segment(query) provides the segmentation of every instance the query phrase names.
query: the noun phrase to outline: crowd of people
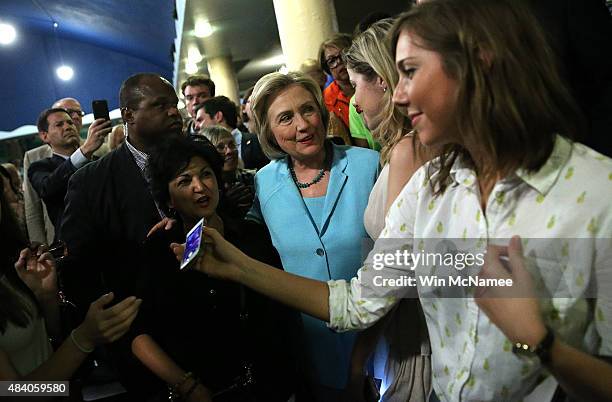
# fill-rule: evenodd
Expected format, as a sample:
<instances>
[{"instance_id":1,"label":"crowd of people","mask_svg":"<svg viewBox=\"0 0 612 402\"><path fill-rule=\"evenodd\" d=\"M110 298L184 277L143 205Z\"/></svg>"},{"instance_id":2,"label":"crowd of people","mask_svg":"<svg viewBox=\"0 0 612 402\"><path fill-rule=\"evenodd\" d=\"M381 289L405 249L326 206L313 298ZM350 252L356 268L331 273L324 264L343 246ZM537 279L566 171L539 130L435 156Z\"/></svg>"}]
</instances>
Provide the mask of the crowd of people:
<instances>
[{"instance_id":1,"label":"crowd of people","mask_svg":"<svg viewBox=\"0 0 612 402\"><path fill-rule=\"evenodd\" d=\"M574 37L561 29L580 29L582 37L612 33L612 23L606 7L591 0L569 25L543 11L543 2L500 0L424 0L397 17L379 13L367 16L352 35L338 33L321 44L317 59L304 60L299 72L266 74L245 92L240 108L224 95L216 95L214 81L203 75L190 76L178 89L158 74L139 73L127 78L118 90L122 124L114 127L105 119L94 120L81 140L83 110L77 99L62 98L40 113L37 125L44 146L25 152L23 181L14 165L1 164L0 232L0 381L71 380L87 386L94 366L105 366L122 391L104 401L296 402L592 400L612 400L612 210L612 164L609 131L612 127L612 51L600 39L576 45L560 36ZM450 287L440 278L468 275L460 266L421 263L415 256L428 250L484 256L471 285ZM200 254L188 268L180 269L186 235L202 219L205 223ZM385 257L410 254L404 262ZM180 92L187 110L178 110Z\"/></svg>"}]
</instances>

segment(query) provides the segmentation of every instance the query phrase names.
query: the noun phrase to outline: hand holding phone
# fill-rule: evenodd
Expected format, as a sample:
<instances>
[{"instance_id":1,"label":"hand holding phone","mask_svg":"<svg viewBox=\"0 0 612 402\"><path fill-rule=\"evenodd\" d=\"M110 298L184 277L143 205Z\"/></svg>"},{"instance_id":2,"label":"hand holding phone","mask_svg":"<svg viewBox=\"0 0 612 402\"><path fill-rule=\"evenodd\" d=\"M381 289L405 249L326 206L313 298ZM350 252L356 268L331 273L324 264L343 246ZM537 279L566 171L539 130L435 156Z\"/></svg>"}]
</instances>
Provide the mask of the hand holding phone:
<instances>
[{"instance_id":1,"label":"hand holding phone","mask_svg":"<svg viewBox=\"0 0 612 402\"><path fill-rule=\"evenodd\" d=\"M94 100L92 103L92 107L95 120L89 127L86 142L80 147L83 154L87 159L91 159L94 152L95 152L101 147L109 133L111 132L111 124L109 114L107 100Z\"/></svg>"},{"instance_id":2,"label":"hand holding phone","mask_svg":"<svg viewBox=\"0 0 612 402\"><path fill-rule=\"evenodd\" d=\"M110 117L109 113L108 104L106 100L93 100L92 103L92 107L94 118L95 119L99 119L101 118L110 121Z\"/></svg>"},{"instance_id":3,"label":"hand holding phone","mask_svg":"<svg viewBox=\"0 0 612 402\"><path fill-rule=\"evenodd\" d=\"M186 237L185 248L183 256L180 267L181 271L182 270L191 264L196 259L200 252L200 250L203 250L203 245L202 232L205 225L205 218L202 218L188 233Z\"/></svg>"}]
</instances>

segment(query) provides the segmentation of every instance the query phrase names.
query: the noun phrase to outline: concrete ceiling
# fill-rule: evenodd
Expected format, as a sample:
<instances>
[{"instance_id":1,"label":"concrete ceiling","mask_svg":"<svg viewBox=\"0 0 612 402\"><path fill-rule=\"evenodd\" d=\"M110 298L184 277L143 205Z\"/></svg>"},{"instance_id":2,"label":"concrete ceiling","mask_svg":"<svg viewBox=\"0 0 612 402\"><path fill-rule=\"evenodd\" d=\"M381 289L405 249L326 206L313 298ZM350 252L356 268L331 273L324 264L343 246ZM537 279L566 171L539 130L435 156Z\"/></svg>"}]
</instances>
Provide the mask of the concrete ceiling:
<instances>
[{"instance_id":1,"label":"concrete ceiling","mask_svg":"<svg viewBox=\"0 0 612 402\"><path fill-rule=\"evenodd\" d=\"M274 9L272 0L187 0L186 5L183 31L177 75L177 82L182 82L187 75L185 68L189 48L196 47L205 58L198 64L199 73L208 74L206 59L221 56L231 56L241 92L254 84L258 78L269 72L277 70L282 66L282 60L278 58L282 53ZM377 11L386 12L392 15L398 14L408 7L410 0L386 0L382 2L375 2L364 0L334 0L340 32L352 32L355 25L367 14ZM195 23L198 19L208 20L214 28L213 34L206 38L197 38L194 33Z\"/></svg>"},{"instance_id":2,"label":"concrete ceiling","mask_svg":"<svg viewBox=\"0 0 612 402\"><path fill-rule=\"evenodd\" d=\"M0 130L10 131L35 122L39 112L59 98L70 96L79 99L85 111L90 112L91 101L95 99L107 99L111 109L118 108L118 93L121 82L134 73L147 71L158 73L171 80L175 74L179 84L184 76L185 61L189 47L196 46L205 58L198 66L201 72L207 73L206 58L231 55L241 91L250 86L261 76L280 67L282 61L270 59L281 54L273 0L0 0L0 23L11 23L18 33L17 40L8 46L0 45L0 75L2 79L0 94ZM393 15L406 9L410 0L387 0L380 2L361 0L334 0L340 31L351 32L358 21L373 11L383 11ZM215 28L213 35L204 40L194 36L194 22L201 17L206 18ZM59 80L55 70L62 64L69 64L74 70L74 77L68 81ZM178 47L177 35L182 38ZM174 60L178 50L178 63ZM176 19L179 14L185 17Z\"/></svg>"}]
</instances>

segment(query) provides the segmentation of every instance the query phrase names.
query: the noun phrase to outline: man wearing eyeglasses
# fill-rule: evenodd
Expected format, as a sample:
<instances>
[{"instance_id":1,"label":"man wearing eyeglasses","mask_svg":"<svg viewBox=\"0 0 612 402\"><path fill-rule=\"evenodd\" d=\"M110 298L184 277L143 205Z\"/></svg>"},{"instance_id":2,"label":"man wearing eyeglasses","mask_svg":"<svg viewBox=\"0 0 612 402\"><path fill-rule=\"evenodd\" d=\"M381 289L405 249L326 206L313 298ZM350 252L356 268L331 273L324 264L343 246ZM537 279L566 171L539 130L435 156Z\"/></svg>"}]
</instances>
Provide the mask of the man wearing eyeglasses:
<instances>
[{"instance_id":1,"label":"man wearing eyeglasses","mask_svg":"<svg viewBox=\"0 0 612 402\"><path fill-rule=\"evenodd\" d=\"M54 108L61 108L66 109L69 115L73 121L78 133L80 133L83 125L82 119L85 113L82 109L81 104L75 98L62 98L54 103L51 107ZM88 130L87 139L91 136L102 135L101 131L105 132L104 136L106 136L106 130L110 128L110 123L105 123L104 119L98 119L91 124ZM94 152L94 157L98 158L103 156L110 151L109 150L105 143ZM82 139L80 143L84 143Z\"/></svg>"},{"instance_id":2,"label":"man wearing eyeglasses","mask_svg":"<svg viewBox=\"0 0 612 402\"><path fill-rule=\"evenodd\" d=\"M54 108L62 108L66 110L72 119L76 129L80 132L82 125L82 117L85 115L80 104L76 99L72 98L64 98L55 102L51 107Z\"/></svg>"},{"instance_id":3,"label":"man wearing eyeglasses","mask_svg":"<svg viewBox=\"0 0 612 402\"><path fill-rule=\"evenodd\" d=\"M24 195L26 224L30 241L46 244L51 244L55 237L55 229L53 223L48 214L47 208L33 187L28 177L28 171L31 164L39 160L52 157L53 153L52 148L46 143L41 146L30 150L25 153L23 162L24 168ZM82 124L82 118L85 114L78 100L71 98L62 98L53 103L52 108L62 108L67 111L73 122L77 133L81 132ZM90 126L88 137L94 134L101 135L109 127L105 124L95 123ZM99 156L100 148L94 155Z\"/></svg>"}]
</instances>

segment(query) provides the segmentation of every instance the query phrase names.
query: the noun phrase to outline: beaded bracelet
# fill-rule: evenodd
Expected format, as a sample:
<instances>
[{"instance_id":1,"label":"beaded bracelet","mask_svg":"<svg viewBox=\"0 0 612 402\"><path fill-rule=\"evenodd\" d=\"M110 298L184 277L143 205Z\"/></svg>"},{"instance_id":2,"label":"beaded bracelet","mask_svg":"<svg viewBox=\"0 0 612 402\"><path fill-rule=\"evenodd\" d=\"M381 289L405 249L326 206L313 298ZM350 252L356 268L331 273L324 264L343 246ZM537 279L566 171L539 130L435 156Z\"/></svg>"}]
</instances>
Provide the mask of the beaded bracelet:
<instances>
[{"instance_id":1,"label":"beaded bracelet","mask_svg":"<svg viewBox=\"0 0 612 402\"><path fill-rule=\"evenodd\" d=\"M70 334L70 337L75 346L82 352L87 354L93 352L95 348L88 349L80 345L77 341L74 334L75 334L76 329L73 329Z\"/></svg>"}]
</instances>

